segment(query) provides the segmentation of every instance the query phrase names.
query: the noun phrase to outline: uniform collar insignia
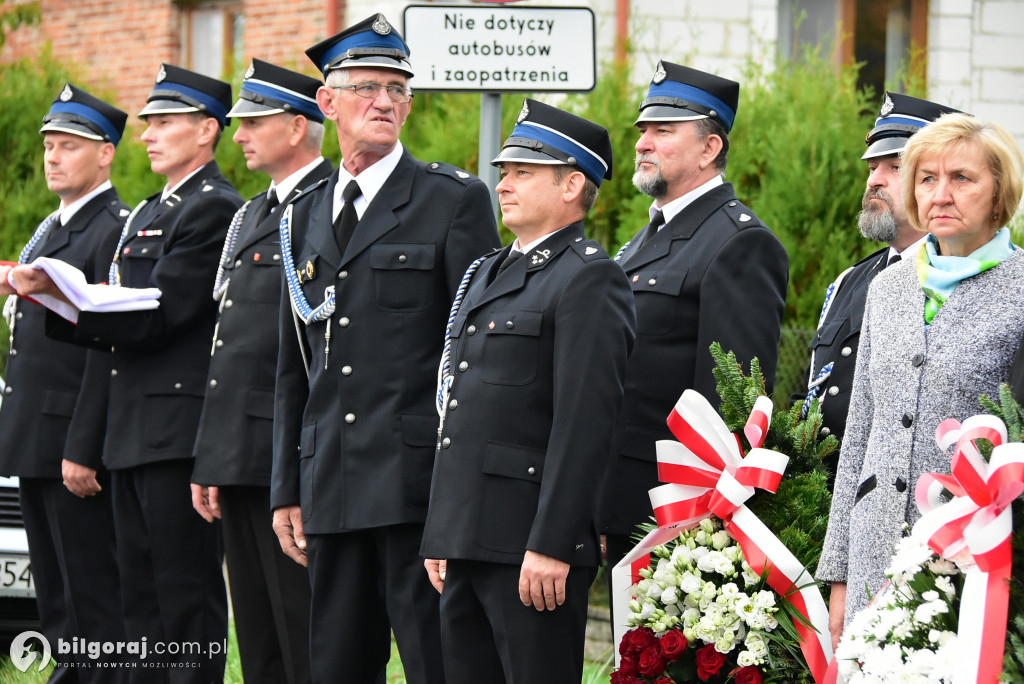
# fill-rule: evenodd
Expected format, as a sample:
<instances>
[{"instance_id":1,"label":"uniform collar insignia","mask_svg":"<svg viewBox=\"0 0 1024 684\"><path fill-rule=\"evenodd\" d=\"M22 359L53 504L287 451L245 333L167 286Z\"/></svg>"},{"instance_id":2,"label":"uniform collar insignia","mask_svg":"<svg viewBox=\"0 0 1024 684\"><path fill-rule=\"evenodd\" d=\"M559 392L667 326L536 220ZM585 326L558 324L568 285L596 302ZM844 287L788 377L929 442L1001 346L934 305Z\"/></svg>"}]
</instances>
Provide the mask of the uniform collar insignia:
<instances>
[{"instance_id":1,"label":"uniform collar insignia","mask_svg":"<svg viewBox=\"0 0 1024 684\"><path fill-rule=\"evenodd\" d=\"M522 109L517 120L517 123L521 123L527 119L529 115L530 111L529 110L528 103L525 101Z\"/></svg>"},{"instance_id":2,"label":"uniform collar insignia","mask_svg":"<svg viewBox=\"0 0 1024 684\"><path fill-rule=\"evenodd\" d=\"M60 94L60 100L63 102L67 102L71 100L73 96L73 92L69 85L66 84L65 87Z\"/></svg>"},{"instance_id":3,"label":"uniform collar insignia","mask_svg":"<svg viewBox=\"0 0 1024 684\"><path fill-rule=\"evenodd\" d=\"M592 246L587 246L585 249L585 254L589 256L594 254L598 252L598 249Z\"/></svg>"},{"instance_id":4,"label":"uniform collar insignia","mask_svg":"<svg viewBox=\"0 0 1024 684\"><path fill-rule=\"evenodd\" d=\"M530 266L538 266L543 264L551 257L552 253L550 249L537 249L530 255Z\"/></svg>"},{"instance_id":5,"label":"uniform collar insignia","mask_svg":"<svg viewBox=\"0 0 1024 684\"><path fill-rule=\"evenodd\" d=\"M384 14L378 14L376 20L372 23L372 28L374 32L380 35L388 35L392 30L391 26L383 15Z\"/></svg>"},{"instance_id":6,"label":"uniform collar insignia","mask_svg":"<svg viewBox=\"0 0 1024 684\"><path fill-rule=\"evenodd\" d=\"M658 62L657 68L652 78L652 83L656 84L660 84L667 78L667 74L665 70L661 61Z\"/></svg>"},{"instance_id":7,"label":"uniform collar insignia","mask_svg":"<svg viewBox=\"0 0 1024 684\"><path fill-rule=\"evenodd\" d=\"M883 104L880 110L880 116L883 117L888 116L892 112L894 108L894 104L891 99L887 92Z\"/></svg>"}]
</instances>

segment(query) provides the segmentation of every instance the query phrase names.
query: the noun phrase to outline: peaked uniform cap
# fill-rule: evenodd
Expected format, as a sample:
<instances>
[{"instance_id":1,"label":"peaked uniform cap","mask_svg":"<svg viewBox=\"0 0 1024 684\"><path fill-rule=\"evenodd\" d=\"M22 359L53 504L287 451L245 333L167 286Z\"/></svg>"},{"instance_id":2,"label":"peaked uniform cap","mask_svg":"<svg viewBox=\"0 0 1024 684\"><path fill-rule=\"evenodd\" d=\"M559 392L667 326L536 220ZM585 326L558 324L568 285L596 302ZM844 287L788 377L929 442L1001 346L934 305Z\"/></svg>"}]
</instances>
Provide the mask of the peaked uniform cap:
<instances>
[{"instance_id":1,"label":"peaked uniform cap","mask_svg":"<svg viewBox=\"0 0 1024 684\"><path fill-rule=\"evenodd\" d=\"M378 13L307 49L306 54L309 58L325 76L330 70L353 67L361 67L393 69L412 77L413 73L409 61L410 49L398 31L388 21L383 14Z\"/></svg>"},{"instance_id":2,"label":"peaked uniform cap","mask_svg":"<svg viewBox=\"0 0 1024 684\"><path fill-rule=\"evenodd\" d=\"M648 95L640 105L640 115L635 123L646 121L688 121L712 118L721 123L727 132L731 131L737 112L740 84L734 81L688 67L660 60L649 88Z\"/></svg>"},{"instance_id":3,"label":"peaked uniform cap","mask_svg":"<svg viewBox=\"0 0 1024 684\"><path fill-rule=\"evenodd\" d=\"M504 162L547 164L563 164L576 167L600 187L603 179L612 179L612 148L607 130L599 125L554 107L532 99L526 99L516 125L511 134L504 142L502 151L490 162L497 167Z\"/></svg>"},{"instance_id":4,"label":"peaked uniform cap","mask_svg":"<svg viewBox=\"0 0 1024 684\"><path fill-rule=\"evenodd\" d=\"M302 115L312 121L323 123L324 117L316 101L316 92L322 84L320 80L278 66L265 61L254 58L245 75L238 98L228 117L248 117L265 116L287 112Z\"/></svg>"},{"instance_id":5,"label":"peaked uniform cap","mask_svg":"<svg viewBox=\"0 0 1024 684\"><path fill-rule=\"evenodd\" d=\"M194 112L202 112L217 120L222 129L230 123L227 115L232 103L231 85L227 83L174 65L163 64L158 73L155 85L147 99L147 106L137 115L142 118L156 114L172 114Z\"/></svg>"},{"instance_id":6,"label":"peaked uniform cap","mask_svg":"<svg viewBox=\"0 0 1024 684\"><path fill-rule=\"evenodd\" d=\"M127 119L127 113L97 98L86 91L67 82L54 100L48 113L43 119L43 124L39 132L63 132L98 141L110 142L116 146L122 137Z\"/></svg>"},{"instance_id":7,"label":"peaked uniform cap","mask_svg":"<svg viewBox=\"0 0 1024 684\"><path fill-rule=\"evenodd\" d=\"M867 149L861 158L865 160L878 157L895 155L902 152L911 136L922 128L946 113L963 113L958 110L926 100L898 93L886 92L875 125L866 137Z\"/></svg>"}]
</instances>

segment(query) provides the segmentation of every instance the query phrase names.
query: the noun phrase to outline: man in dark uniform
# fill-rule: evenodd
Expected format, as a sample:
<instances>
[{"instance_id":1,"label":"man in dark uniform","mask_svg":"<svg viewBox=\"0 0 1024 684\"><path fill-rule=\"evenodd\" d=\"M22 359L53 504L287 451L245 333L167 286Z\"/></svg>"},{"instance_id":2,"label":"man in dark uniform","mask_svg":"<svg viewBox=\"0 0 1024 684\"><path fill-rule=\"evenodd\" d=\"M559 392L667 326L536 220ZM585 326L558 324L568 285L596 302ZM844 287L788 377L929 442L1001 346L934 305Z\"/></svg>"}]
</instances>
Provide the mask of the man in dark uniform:
<instances>
[{"instance_id":1,"label":"man in dark uniform","mask_svg":"<svg viewBox=\"0 0 1024 684\"><path fill-rule=\"evenodd\" d=\"M324 119L315 100L321 81L254 58L230 116L239 121L233 140L243 148L249 169L270 175L271 187L250 200L235 214L225 242L213 296L220 304L220 315L215 332L206 395L194 451L193 506L207 520L221 519L242 670L247 683L292 684L309 681L309 626L310 592L307 572L283 553L272 528L272 514L269 506L274 390L278 350L278 320L282 283L279 231L280 208L310 185L330 176L334 167L320 155Z\"/></svg>"},{"instance_id":2,"label":"man in dark uniform","mask_svg":"<svg viewBox=\"0 0 1024 684\"><path fill-rule=\"evenodd\" d=\"M580 682L589 590L600 561L600 543L594 512L597 492L609 455L607 448L622 399L626 360L635 337L635 316L630 288L621 271L597 242L585 239L583 220L594 203L601 180L611 178L612 150L605 128L528 98L516 125L493 164L501 169L502 179L496 187L505 224L518 239L479 265L452 320L446 341L439 405L442 422L422 550L428 575L441 596L441 626L445 671L450 684L477 682Z\"/></svg>"},{"instance_id":3,"label":"man in dark uniform","mask_svg":"<svg viewBox=\"0 0 1024 684\"><path fill-rule=\"evenodd\" d=\"M104 401L81 390L88 350L52 340L45 336L46 309L11 296L5 309L11 334L0 426L4 447L0 452L0 474L20 477L20 503L25 525L42 631L51 644L58 663L49 681L69 682L118 681L120 671L73 667L75 663L96 664L86 656L59 653L56 640L78 638L90 641L124 641L124 628L120 597L109 476L101 463L106 421ZM60 198L60 207L41 223L19 257L22 264L43 256L64 261L77 266L91 283L106 281L108 265L129 210L109 180L116 147L122 137L127 115L72 84L64 85L43 122L44 167L48 188ZM6 268L0 267L0 294L13 295ZM91 361L104 365L103 354ZM74 422L76 439L68 440Z\"/></svg>"},{"instance_id":4,"label":"man in dark uniform","mask_svg":"<svg viewBox=\"0 0 1024 684\"><path fill-rule=\"evenodd\" d=\"M868 285L878 272L901 258L903 252L913 259L926 235L912 228L904 212L900 174L900 155L910 137L918 130L943 114L958 111L939 104L896 93L886 93L875 125L866 137L867 149L862 158L867 161L869 174L857 225L864 237L890 245L867 257L845 271L829 286L816 333L810 345L811 354L806 392L792 397L792 402L803 402L805 415L812 399L819 399L823 419L822 436L832 434L841 439L844 431L852 386L861 325ZM838 449L829 459L827 464L833 477L839 454Z\"/></svg>"},{"instance_id":5,"label":"man in dark uniform","mask_svg":"<svg viewBox=\"0 0 1024 684\"><path fill-rule=\"evenodd\" d=\"M468 263L499 244L487 188L476 177L446 164L418 162L397 140L410 109L408 46L386 19L378 14L307 50L327 82L316 94L322 112L336 123L343 164L326 182L292 202L282 215L282 251L289 295L282 302L274 426L275 442L271 494L275 528L286 553L308 567L312 587L311 654L314 682L384 682L393 628L408 682L443 682L438 631L438 598L423 572L418 551L425 519L437 426L432 400L441 344L452 299Z\"/></svg>"},{"instance_id":6,"label":"man in dark uniform","mask_svg":"<svg viewBox=\"0 0 1024 684\"><path fill-rule=\"evenodd\" d=\"M724 181L730 132L738 109L739 83L665 61L659 63L646 98L640 106L634 185L655 200L650 209L651 222L620 251L619 260L632 286L637 312L637 341L627 368L625 398L615 433L612 464L605 478L599 513L606 537L609 568L631 550L638 523L649 522L652 512L647 491L658 484L655 444L659 439L673 439L665 421L684 389L696 389L716 407L720 404L712 371L715 365L708 347L717 340L745 366L757 356L770 391L773 382L788 278L788 256L778 238L736 196L732 185Z\"/></svg>"},{"instance_id":7,"label":"man in dark uniform","mask_svg":"<svg viewBox=\"0 0 1024 684\"><path fill-rule=\"evenodd\" d=\"M194 512L191 502L192 451L201 412L217 310L210 294L227 228L242 200L214 162L214 152L232 103L230 84L170 65L162 66L145 108L139 114L147 126L140 139L147 145L152 170L168 179L163 191L144 200L129 218L116 249L109 277L110 284L136 288L157 287L163 292L157 309L114 313L80 312L76 326L66 325L53 331L74 341L111 349L113 366L109 376L108 436L102 459L111 472L118 555L128 639L155 642L197 642L203 645L203 653L180 647L180 654L150 654L148 661L167 659L178 668L133 670L133 676L146 683L160 681L174 671L174 681L220 682L224 668L227 621L219 527L208 525ZM37 290L60 296L49 282L38 282Z\"/></svg>"}]
</instances>

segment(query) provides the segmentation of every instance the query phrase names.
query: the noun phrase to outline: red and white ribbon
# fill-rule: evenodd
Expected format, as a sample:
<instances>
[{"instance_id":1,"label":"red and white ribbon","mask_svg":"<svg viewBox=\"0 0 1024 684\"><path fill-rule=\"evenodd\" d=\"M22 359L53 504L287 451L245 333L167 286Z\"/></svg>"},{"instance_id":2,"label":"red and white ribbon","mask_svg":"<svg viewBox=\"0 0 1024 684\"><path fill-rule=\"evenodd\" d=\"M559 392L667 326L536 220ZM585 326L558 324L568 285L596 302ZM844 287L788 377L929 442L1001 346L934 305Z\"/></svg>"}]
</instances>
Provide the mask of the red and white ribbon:
<instances>
[{"instance_id":1,"label":"red and white ribbon","mask_svg":"<svg viewBox=\"0 0 1024 684\"><path fill-rule=\"evenodd\" d=\"M749 565L757 571L767 568L769 585L785 600L789 601L809 622L813 628L798 621L795 626L801 637L801 647L815 681L822 682L832 653L827 608L808 571L778 538L744 504L759 488L775 493L788 462L788 456L761 448L768 430L772 408L771 399L763 396L758 398L744 430L752 449L745 457L739 442L703 395L693 390L685 390L668 418L668 426L679 441L661 440L656 445L660 481L668 483L650 490L650 496L659 527L646 536L612 571L615 644L619 643L626 629L625 620L629 615L630 587L640 580L639 570L651 565L650 552L710 515L716 515L739 544Z\"/></svg>"},{"instance_id":2,"label":"red and white ribbon","mask_svg":"<svg viewBox=\"0 0 1024 684\"><path fill-rule=\"evenodd\" d=\"M995 416L979 415L966 419L962 425L953 418L938 425L936 440L943 451L954 445L950 475L926 473L919 478L914 496L923 516L913 527L913 534L927 543L937 553L948 559L968 551L977 565L965 571L965 582L960 601L958 639L964 657L959 659L953 682L995 684L1001 673L1006 632L1011 562L1012 521L1010 504L1024 491L1024 443L1007 443L1006 426ZM987 464L976 447L975 440L984 438L995 446ZM943 488L954 495L952 501L944 502L941 497Z\"/></svg>"}]
</instances>

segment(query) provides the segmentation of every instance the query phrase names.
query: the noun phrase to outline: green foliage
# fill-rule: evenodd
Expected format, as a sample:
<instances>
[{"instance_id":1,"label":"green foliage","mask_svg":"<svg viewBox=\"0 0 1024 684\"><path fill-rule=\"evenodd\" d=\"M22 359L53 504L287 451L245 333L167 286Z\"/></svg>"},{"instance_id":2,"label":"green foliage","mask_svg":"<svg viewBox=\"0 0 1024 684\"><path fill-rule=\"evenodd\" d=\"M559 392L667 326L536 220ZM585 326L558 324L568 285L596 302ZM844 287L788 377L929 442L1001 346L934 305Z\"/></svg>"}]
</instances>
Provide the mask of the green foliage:
<instances>
[{"instance_id":1,"label":"green foliage","mask_svg":"<svg viewBox=\"0 0 1024 684\"><path fill-rule=\"evenodd\" d=\"M871 127L876 103L873 94L857 89L858 65L836 68L829 57L821 54L820 49L807 49L795 60L777 57L774 64L749 63L744 75L736 125L731 135L727 177L736 185L737 193L778 236L789 254L790 276L787 304L788 325L814 328L826 287L840 272L880 246L862 238L855 223L865 185L864 136Z\"/></svg>"},{"instance_id":2,"label":"green foliage","mask_svg":"<svg viewBox=\"0 0 1024 684\"><path fill-rule=\"evenodd\" d=\"M999 387L998 403L994 401L985 395L979 396L979 402L988 413L1002 420L1007 428L1009 442L1024 442L1024 410L1013 397L1012 390L1008 384L1004 383Z\"/></svg>"},{"instance_id":3,"label":"green foliage","mask_svg":"<svg viewBox=\"0 0 1024 684\"><path fill-rule=\"evenodd\" d=\"M7 33L23 26L33 26L39 24L41 17L40 1L22 2L7 6L6 0L0 0L0 49L5 45Z\"/></svg>"}]
</instances>

